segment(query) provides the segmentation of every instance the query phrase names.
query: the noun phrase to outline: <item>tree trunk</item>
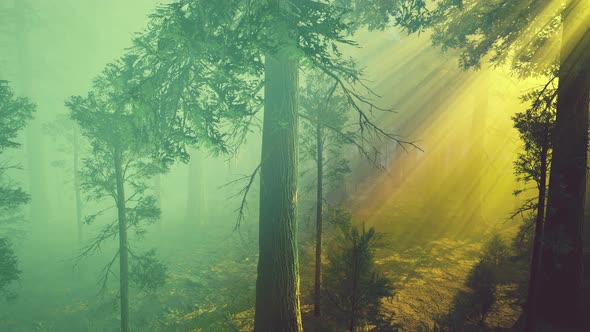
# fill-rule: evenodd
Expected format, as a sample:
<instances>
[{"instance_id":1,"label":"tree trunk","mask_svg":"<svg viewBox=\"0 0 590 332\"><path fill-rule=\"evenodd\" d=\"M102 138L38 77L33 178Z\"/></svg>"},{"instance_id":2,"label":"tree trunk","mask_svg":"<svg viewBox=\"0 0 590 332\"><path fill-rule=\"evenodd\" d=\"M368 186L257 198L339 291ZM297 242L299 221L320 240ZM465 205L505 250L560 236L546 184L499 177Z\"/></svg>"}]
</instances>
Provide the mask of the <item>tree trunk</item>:
<instances>
[{"instance_id":1,"label":"tree trunk","mask_svg":"<svg viewBox=\"0 0 590 332\"><path fill-rule=\"evenodd\" d=\"M198 224L202 225L207 223L207 207L205 201L205 179L203 170L204 166L203 155L196 150L191 151L191 157L188 172L188 179L186 215L186 221L192 225Z\"/></svg>"},{"instance_id":2,"label":"tree trunk","mask_svg":"<svg viewBox=\"0 0 590 332\"><path fill-rule=\"evenodd\" d=\"M73 149L73 172L74 186L75 198L76 212L77 232L78 242L81 246L83 242L83 228L82 205L81 192L80 188L79 173L79 136L76 124L73 124L73 143L72 141Z\"/></svg>"},{"instance_id":3,"label":"tree trunk","mask_svg":"<svg viewBox=\"0 0 590 332\"><path fill-rule=\"evenodd\" d=\"M115 173L116 179L118 220L119 232L119 239L120 283L121 327L121 332L129 332L129 322L128 279L128 253L127 230L126 215L125 211L126 207L126 202L124 186L124 176L122 167L121 152L117 149L115 149L114 158Z\"/></svg>"},{"instance_id":4,"label":"tree trunk","mask_svg":"<svg viewBox=\"0 0 590 332\"><path fill-rule=\"evenodd\" d=\"M161 196L161 175L160 173L153 175L153 193L156 200L156 204L157 208L161 210L162 205L161 202L162 197ZM163 228L162 217L158 222L158 226L160 230L160 232Z\"/></svg>"},{"instance_id":5,"label":"tree trunk","mask_svg":"<svg viewBox=\"0 0 590 332\"><path fill-rule=\"evenodd\" d=\"M538 293L538 276L540 271L541 261L541 255L543 243L543 231L545 215L546 186L547 170L547 158L549 145L548 136L543 145L540 158L541 162L540 168L539 195L537 206L537 213L535 223L533 242L533 249L531 257L529 283L528 287L525 330L527 332L536 332L536 326L537 303Z\"/></svg>"},{"instance_id":6,"label":"tree trunk","mask_svg":"<svg viewBox=\"0 0 590 332\"><path fill-rule=\"evenodd\" d=\"M547 218L545 226L545 236L546 244L543 251L542 282L540 289L544 290L539 300L539 312L550 324L562 327L580 325L583 317L581 303L582 271L582 229L584 209L587 156L588 122L588 108L590 85L589 65L590 55L590 33L588 33L588 18L581 16L587 12L574 7L583 5L581 0L573 0L568 4L563 22L562 55L559 78L556 124L548 194ZM581 32L582 39L574 35Z\"/></svg>"},{"instance_id":7,"label":"tree trunk","mask_svg":"<svg viewBox=\"0 0 590 332\"><path fill-rule=\"evenodd\" d=\"M297 226L296 217L297 203L298 117L297 95L298 91L298 62L290 51L289 46L284 46L273 54L267 54L265 58L265 69L264 110L260 178L259 241L259 253L256 289L256 299L254 332L302 332L300 308L299 273L296 233ZM278 41L286 42L294 47L290 42L285 20L277 19L271 29ZM271 0L274 12L285 10L288 0Z\"/></svg>"},{"instance_id":8,"label":"tree trunk","mask_svg":"<svg viewBox=\"0 0 590 332\"><path fill-rule=\"evenodd\" d=\"M50 207L50 198L47 191L47 178L45 172L45 154L44 141L41 136L42 128L40 116L40 112L36 112L35 116L28 124L25 129L25 146L27 158L27 172L29 175L28 185L31 198L29 208L29 212L30 219L34 222L38 222L42 220L46 223L50 218L51 214ZM34 100L36 92L34 78L34 62L31 55L35 53L33 53L31 30L31 19L34 15L33 11L33 6L30 0L17 0L14 4L17 17L25 24L14 33L17 37L18 69L17 74L20 78L18 86L21 93L28 96Z\"/></svg>"},{"instance_id":9,"label":"tree trunk","mask_svg":"<svg viewBox=\"0 0 590 332\"><path fill-rule=\"evenodd\" d=\"M323 137L319 114L318 116L316 127L317 155L317 198L316 231L315 271L314 303L314 315L318 317L321 315L321 266L322 244L322 226L323 218L322 214L323 206Z\"/></svg>"}]
</instances>

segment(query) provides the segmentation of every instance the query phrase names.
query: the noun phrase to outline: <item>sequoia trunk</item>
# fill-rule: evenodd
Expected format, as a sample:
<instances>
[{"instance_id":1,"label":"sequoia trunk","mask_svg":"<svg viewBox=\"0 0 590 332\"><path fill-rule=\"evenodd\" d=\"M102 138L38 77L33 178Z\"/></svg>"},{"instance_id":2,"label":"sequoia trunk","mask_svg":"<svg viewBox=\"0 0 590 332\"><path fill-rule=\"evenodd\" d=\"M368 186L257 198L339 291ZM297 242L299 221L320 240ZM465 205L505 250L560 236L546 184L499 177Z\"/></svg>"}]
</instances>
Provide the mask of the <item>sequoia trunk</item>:
<instances>
[{"instance_id":1,"label":"sequoia trunk","mask_svg":"<svg viewBox=\"0 0 590 332\"><path fill-rule=\"evenodd\" d=\"M299 273L296 235L298 137L298 62L290 51L293 44L289 43L289 34L284 20L276 19L271 30L277 40L288 43L272 54L267 54L265 58L265 75L264 110L260 178L259 243L258 273L256 287L256 306L254 328L254 332L302 332L299 296ZM289 1L279 0L272 0L272 10L278 13L285 10Z\"/></svg>"},{"instance_id":2,"label":"sequoia trunk","mask_svg":"<svg viewBox=\"0 0 590 332\"><path fill-rule=\"evenodd\" d=\"M584 211L587 154L589 97L590 85L590 38L588 17L581 17L587 12L575 7L584 5L582 0L571 0L566 9L563 22L562 55L559 78L556 125L549 183L547 214L544 240L548 244L544 246L540 289L544 289L539 299L539 313L550 323L559 327L581 325L582 315L581 302L582 272L582 230Z\"/></svg>"}]
</instances>

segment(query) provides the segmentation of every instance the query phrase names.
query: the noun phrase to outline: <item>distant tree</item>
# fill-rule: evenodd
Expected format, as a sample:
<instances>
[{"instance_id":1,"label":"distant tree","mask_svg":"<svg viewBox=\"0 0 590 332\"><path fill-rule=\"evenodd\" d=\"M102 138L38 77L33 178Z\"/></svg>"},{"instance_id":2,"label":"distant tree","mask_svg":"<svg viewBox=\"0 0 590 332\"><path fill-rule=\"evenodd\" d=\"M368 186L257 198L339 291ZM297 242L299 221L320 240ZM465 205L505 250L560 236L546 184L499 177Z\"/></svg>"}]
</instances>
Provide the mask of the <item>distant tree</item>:
<instances>
[{"instance_id":1,"label":"distant tree","mask_svg":"<svg viewBox=\"0 0 590 332\"><path fill-rule=\"evenodd\" d=\"M536 306L539 290L538 279L542 262L541 255L543 248L543 230L546 213L547 178L549 174L553 135L555 124L556 97L557 91L553 78L543 87L525 95L522 100L530 103L530 107L525 111L513 116L514 126L518 131L523 144L523 151L519 153L514 165L514 171L518 181L525 183L533 182L536 186L536 194L525 202L523 206L515 213L521 214L529 210L535 211L534 221L533 244L530 266L530 273L526 307L526 331L536 331ZM523 191L518 191L514 193L519 194Z\"/></svg>"},{"instance_id":2,"label":"distant tree","mask_svg":"<svg viewBox=\"0 0 590 332\"><path fill-rule=\"evenodd\" d=\"M81 174L81 186L89 199L98 202L110 200L113 205L86 217L85 223L91 223L111 209L115 207L117 217L114 221L107 223L80 255L84 257L100 250L105 241L119 237L118 250L105 268L101 279L102 290L106 290L108 279L112 268L118 257L119 263L119 289L121 317L121 332L129 332L129 279L136 281L140 287L152 286L157 287L163 283L166 267L156 259L154 250L143 254L137 253L131 248L128 238L128 232L131 228L139 236L144 234L146 224L154 223L161 216L155 197L148 194L150 188L149 181L154 175L164 171L167 163L160 158L156 135L150 132L152 124L143 109L146 105L146 100L140 98L141 94L137 89L138 81L141 76L133 66L134 57L126 57L116 63L109 65L102 74L94 83L92 91L85 97L76 96L69 99L66 104L71 111L72 118L76 121L91 147L90 157L84 159ZM133 270L129 273L130 257Z\"/></svg>"},{"instance_id":3,"label":"distant tree","mask_svg":"<svg viewBox=\"0 0 590 332\"><path fill-rule=\"evenodd\" d=\"M54 121L47 123L45 127L46 131L53 139L57 146L57 150L66 155L52 161L52 166L62 169L65 173L71 174L71 178L65 181L71 185L74 193L75 205L75 212L78 241L81 245L83 241L83 205L80 184L80 156L83 149L83 139L80 135L79 131L78 124L65 114L57 117Z\"/></svg>"},{"instance_id":4,"label":"distant tree","mask_svg":"<svg viewBox=\"0 0 590 332\"><path fill-rule=\"evenodd\" d=\"M32 118L36 108L28 99L15 96L7 81L0 81L0 156L3 160L0 160L0 295L10 297L12 294L9 289L13 282L18 281L20 274L17 258L13 250L8 237L12 235L5 227L19 220L18 209L29 202L29 195L9 179L7 172L12 169L20 169L19 164L14 164L5 158L4 153L9 149L18 149L22 145L16 140L19 133Z\"/></svg>"},{"instance_id":5,"label":"distant tree","mask_svg":"<svg viewBox=\"0 0 590 332\"><path fill-rule=\"evenodd\" d=\"M381 302L384 298L393 296L393 288L390 280L379 272L375 266L375 250L380 242L380 235L373 227L366 231L364 227L360 230L355 226L347 226L344 222L340 240L334 251L329 256L329 263L325 272L324 291L332 316L350 332L354 332L358 328L379 321Z\"/></svg>"},{"instance_id":6,"label":"distant tree","mask_svg":"<svg viewBox=\"0 0 590 332\"><path fill-rule=\"evenodd\" d=\"M346 127L349 123L347 118L350 113L350 106L344 96L336 93L337 84L323 73L317 70L310 72L305 81L305 86L300 97L301 105L302 131L300 135L300 141L302 165L310 161L315 163L315 172L312 173L315 178L311 185L315 184L316 194L316 219L315 262L314 307L314 315L319 316L321 312L320 306L321 296L321 268L322 246L322 227L323 221L324 185L334 187L342 183L343 176L350 172L349 160L345 158L344 148L354 140L354 133L350 133Z\"/></svg>"},{"instance_id":7,"label":"distant tree","mask_svg":"<svg viewBox=\"0 0 590 332\"><path fill-rule=\"evenodd\" d=\"M545 319L552 324L561 327L581 324L583 315L581 305L582 269L582 240L581 233L584 211L584 196L586 180L590 75L590 10L586 0L553 1L523 0L443 0L438 3L428 22L434 27L433 42L446 49L451 48L460 50L461 63L465 68L479 67L484 58L494 64L509 64L518 76L543 75L549 77L558 76L556 122L553 139L545 231L545 238L554 241L554 245L543 247L542 284L544 290L539 298L539 307Z\"/></svg>"}]
</instances>

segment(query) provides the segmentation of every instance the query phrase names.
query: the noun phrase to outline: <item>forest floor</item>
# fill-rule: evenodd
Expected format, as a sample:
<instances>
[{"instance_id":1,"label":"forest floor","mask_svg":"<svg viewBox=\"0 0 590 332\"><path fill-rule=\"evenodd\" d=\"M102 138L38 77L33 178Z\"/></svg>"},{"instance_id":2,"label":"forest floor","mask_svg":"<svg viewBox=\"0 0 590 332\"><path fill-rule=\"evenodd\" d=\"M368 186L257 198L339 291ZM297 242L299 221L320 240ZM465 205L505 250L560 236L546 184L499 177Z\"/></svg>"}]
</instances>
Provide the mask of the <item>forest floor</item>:
<instances>
[{"instance_id":1,"label":"forest floor","mask_svg":"<svg viewBox=\"0 0 590 332\"><path fill-rule=\"evenodd\" d=\"M232 232L231 228L215 227L196 227L190 233L164 229L157 232L159 242L146 241L146 246L158 245L160 256L168 263L169 277L163 289L148 293L131 290L131 321L135 331L193 331L217 331L221 332L252 331L257 253L255 229L246 227L240 233ZM479 259L481 244L449 239L442 239L402 251L386 247L379 250L377 264L394 282L397 291L395 297L384 302L384 313L389 316L392 324L402 324L404 331L427 331L435 319L448 311L458 291L465 288L464 282L470 270ZM112 280L108 292L101 297L97 296L98 288L98 276L89 267L82 271L72 270L69 264L47 267L43 276L23 280L19 297L10 303L0 304L0 331L22 332L45 331L67 332L100 331L111 332L117 330L119 325L116 281ZM509 300L515 284L499 285L499 295L497 303L485 320L486 329L493 330L507 329L514 325L520 313L517 305ZM301 274L302 306L305 316L309 316L313 281L313 246L301 244ZM105 259L89 260L86 266L94 266Z\"/></svg>"}]
</instances>

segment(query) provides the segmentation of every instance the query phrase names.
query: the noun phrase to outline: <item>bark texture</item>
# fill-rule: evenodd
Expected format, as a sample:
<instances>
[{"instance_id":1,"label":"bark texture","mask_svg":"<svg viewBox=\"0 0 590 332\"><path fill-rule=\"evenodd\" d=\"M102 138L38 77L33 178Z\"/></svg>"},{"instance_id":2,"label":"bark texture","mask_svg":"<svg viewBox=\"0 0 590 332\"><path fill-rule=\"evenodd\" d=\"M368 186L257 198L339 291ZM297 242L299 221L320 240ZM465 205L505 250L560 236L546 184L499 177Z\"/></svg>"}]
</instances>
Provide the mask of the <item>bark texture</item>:
<instances>
[{"instance_id":1,"label":"bark texture","mask_svg":"<svg viewBox=\"0 0 590 332\"><path fill-rule=\"evenodd\" d=\"M299 272L296 233L297 226L296 213L297 208L298 110L297 96L298 86L298 62L290 51L288 46L284 46L275 53L266 55L265 64L265 81L263 131L260 176L259 245L258 273L256 287L256 299L254 332L302 332L300 309ZM279 41L289 42L287 28L282 24L275 22L276 26L272 29ZM286 8L287 0L273 0L271 4L275 13Z\"/></svg>"},{"instance_id":2,"label":"bark texture","mask_svg":"<svg viewBox=\"0 0 590 332\"><path fill-rule=\"evenodd\" d=\"M584 210L587 157L588 123L590 80L590 42L589 19L582 9L585 5L583 0L571 0L564 15L562 51L559 79L557 112L553 153L549 183L547 214L545 229L541 286L543 290L539 299L539 314L551 324L559 327L578 326L582 323L583 314L581 303L581 293L583 269L582 258L582 230Z\"/></svg>"}]
</instances>

